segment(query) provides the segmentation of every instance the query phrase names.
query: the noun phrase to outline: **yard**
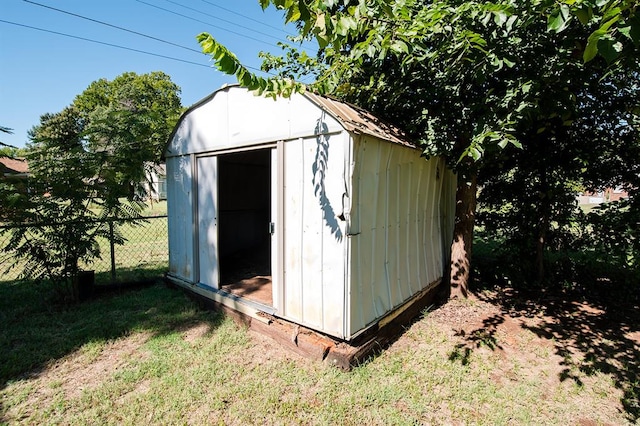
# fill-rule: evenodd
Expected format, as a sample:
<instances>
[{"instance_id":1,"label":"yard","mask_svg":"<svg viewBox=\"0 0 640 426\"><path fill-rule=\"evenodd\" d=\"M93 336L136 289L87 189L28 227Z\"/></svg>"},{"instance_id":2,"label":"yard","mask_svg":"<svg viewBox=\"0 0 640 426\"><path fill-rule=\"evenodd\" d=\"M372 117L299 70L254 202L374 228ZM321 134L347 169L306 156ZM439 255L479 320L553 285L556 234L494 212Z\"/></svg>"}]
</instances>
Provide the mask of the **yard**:
<instances>
[{"instance_id":1,"label":"yard","mask_svg":"<svg viewBox=\"0 0 640 426\"><path fill-rule=\"evenodd\" d=\"M638 421L640 334L637 307L628 312L577 300L547 296L530 297L510 290L480 290L478 300L453 301L427 310L391 347L349 373L287 353L270 339L251 333L212 311L202 310L180 291L158 284L144 289L104 296L76 306L64 307L50 303L47 283L33 285L2 283L0 287L0 422L12 424L408 424L631 424Z\"/></svg>"},{"instance_id":2,"label":"yard","mask_svg":"<svg viewBox=\"0 0 640 426\"><path fill-rule=\"evenodd\" d=\"M167 219L166 221L167 205L166 201L160 201L147 206L141 215L147 218L144 222L134 225L127 223L117 223L117 227L126 240L125 245L114 245L115 281L122 282L151 278L161 276L168 268ZM101 257L96 259L92 263L80 265L84 269L96 271L96 283L101 284L112 282L111 269L111 256L109 239L98 237L98 242L100 246ZM15 261L14 257L10 254L0 252L0 283L14 280L19 278L22 271L22 265L18 264L6 272L7 267ZM10 236L9 232L0 236L0 247L4 246L9 240Z\"/></svg>"}]
</instances>

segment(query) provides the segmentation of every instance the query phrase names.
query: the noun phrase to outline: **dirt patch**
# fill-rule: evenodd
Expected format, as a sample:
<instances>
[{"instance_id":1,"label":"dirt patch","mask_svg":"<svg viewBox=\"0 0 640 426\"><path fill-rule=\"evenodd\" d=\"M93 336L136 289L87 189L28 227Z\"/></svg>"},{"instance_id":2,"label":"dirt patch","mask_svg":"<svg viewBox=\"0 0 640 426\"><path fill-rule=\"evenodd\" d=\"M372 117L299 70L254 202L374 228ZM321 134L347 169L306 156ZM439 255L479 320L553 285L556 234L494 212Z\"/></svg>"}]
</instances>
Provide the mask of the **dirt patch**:
<instances>
[{"instance_id":1,"label":"dirt patch","mask_svg":"<svg viewBox=\"0 0 640 426\"><path fill-rule=\"evenodd\" d=\"M127 337L115 340L106 344L99 353L95 354L90 350L85 351L81 349L50 365L41 371L31 374L29 380L33 386L31 393L24 403L10 409L7 413L7 418L28 417L30 411L38 411L40 407L48 407L54 399L62 397L67 400L77 398L85 391L97 387L105 382L105 378L110 376L126 365L133 359L143 359L149 355L146 351L141 350L142 345L151 337L148 333L137 333Z\"/></svg>"},{"instance_id":2,"label":"dirt patch","mask_svg":"<svg viewBox=\"0 0 640 426\"><path fill-rule=\"evenodd\" d=\"M182 333L184 340L190 343L193 343L197 341L197 339L201 338L205 336L211 332L211 325L205 322L201 322L194 325L188 328Z\"/></svg>"}]
</instances>

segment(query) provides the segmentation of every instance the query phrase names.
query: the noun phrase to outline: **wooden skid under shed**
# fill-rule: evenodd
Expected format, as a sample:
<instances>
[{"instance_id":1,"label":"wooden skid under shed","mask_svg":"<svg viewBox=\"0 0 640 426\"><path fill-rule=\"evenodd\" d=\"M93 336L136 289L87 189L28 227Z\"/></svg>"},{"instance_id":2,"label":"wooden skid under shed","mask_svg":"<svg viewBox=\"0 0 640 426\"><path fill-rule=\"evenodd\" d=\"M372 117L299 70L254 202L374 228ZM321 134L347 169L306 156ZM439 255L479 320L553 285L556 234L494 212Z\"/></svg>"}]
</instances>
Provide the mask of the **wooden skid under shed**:
<instances>
[{"instance_id":1,"label":"wooden skid under shed","mask_svg":"<svg viewBox=\"0 0 640 426\"><path fill-rule=\"evenodd\" d=\"M190 295L207 307L220 311L251 331L270 337L285 348L305 357L324 362L347 371L383 350L396 340L411 322L420 315L425 308L434 303L441 287L439 283L417 294L411 299L401 306L387 315L349 343L317 332L291 322L261 312L255 317L238 311L203 295L194 292L188 291ZM172 285L171 281L167 280L168 285Z\"/></svg>"}]
</instances>

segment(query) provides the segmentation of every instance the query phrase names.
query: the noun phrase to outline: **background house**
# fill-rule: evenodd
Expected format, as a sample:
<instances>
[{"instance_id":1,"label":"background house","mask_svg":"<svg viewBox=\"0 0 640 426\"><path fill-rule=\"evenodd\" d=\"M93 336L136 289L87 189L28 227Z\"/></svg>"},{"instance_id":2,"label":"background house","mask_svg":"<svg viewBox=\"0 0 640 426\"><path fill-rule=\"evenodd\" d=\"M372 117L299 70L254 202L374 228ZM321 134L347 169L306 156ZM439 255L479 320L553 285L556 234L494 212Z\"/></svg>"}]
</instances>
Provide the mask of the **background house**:
<instances>
[{"instance_id":1,"label":"background house","mask_svg":"<svg viewBox=\"0 0 640 426\"><path fill-rule=\"evenodd\" d=\"M27 179L29 174L28 164L26 160L22 158L18 158L10 157L0 156L0 176L7 178Z\"/></svg>"},{"instance_id":2,"label":"background house","mask_svg":"<svg viewBox=\"0 0 640 426\"><path fill-rule=\"evenodd\" d=\"M166 200L167 196L166 179L166 166L164 163L158 164L146 163L145 168L146 180L141 183L138 192L138 197L144 200L158 202L156 201Z\"/></svg>"},{"instance_id":3,"label":"background house","mask_svg":"<svg viewBox=\"0 0 640 426\"><path fill-rule=\"evenodd\" d=\"M617 187L619 188L608 188L602 191L596 192L590 192L588 191L578 194L577 198L579 205L594 204L599 204L603 203L608 202L618 201L629 197L629 195L623 188Z\"/></svg>"}]
</instances>

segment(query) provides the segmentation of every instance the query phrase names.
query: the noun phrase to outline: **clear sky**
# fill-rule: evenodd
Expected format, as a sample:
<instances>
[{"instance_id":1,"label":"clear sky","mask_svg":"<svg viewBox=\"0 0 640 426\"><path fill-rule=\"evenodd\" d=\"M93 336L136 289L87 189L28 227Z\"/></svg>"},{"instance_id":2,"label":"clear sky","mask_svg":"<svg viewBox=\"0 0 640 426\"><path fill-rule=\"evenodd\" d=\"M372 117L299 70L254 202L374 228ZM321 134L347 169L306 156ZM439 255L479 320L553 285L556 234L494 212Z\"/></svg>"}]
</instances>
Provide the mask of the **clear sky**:
<instances>
[{"instance_id":1,"label":"clear sky","mask_svg":"<svg viewBox=\"0 0 640 426\"><path fill-rule=\"evenodd\" d=\"M200 53L200 47L195 38L200 32L208 32L234 52L245 65L258 68L261 62L258 56L259 51L282 52L276 43L285 40L287 33L295 34L295 27L284 27L283 14L272 7L263 12L257 0L2 0L0 20L111 44L192 62L188 63L131 51L3 22L0 22L0 125L14 129L12 135L0 134L0 140L22 148L27 141L27 131L39 122L40 114L59 112L66 106L93 81L103 78L111 80L124 72L132 71L139 74L154 71L164 71L182 89L181 98L184 106L190 106L226 83L234 83L235 79L212 68L208 57ZM54 10L52 8L97 20L182 46L174 46Z\"/></svg>"}]
</instances>

